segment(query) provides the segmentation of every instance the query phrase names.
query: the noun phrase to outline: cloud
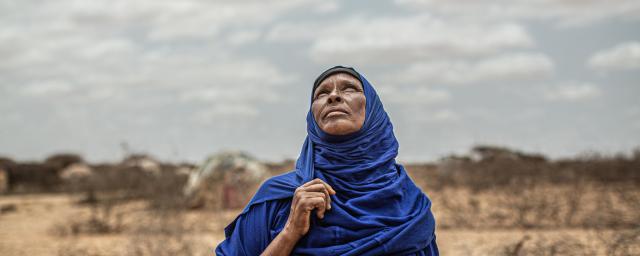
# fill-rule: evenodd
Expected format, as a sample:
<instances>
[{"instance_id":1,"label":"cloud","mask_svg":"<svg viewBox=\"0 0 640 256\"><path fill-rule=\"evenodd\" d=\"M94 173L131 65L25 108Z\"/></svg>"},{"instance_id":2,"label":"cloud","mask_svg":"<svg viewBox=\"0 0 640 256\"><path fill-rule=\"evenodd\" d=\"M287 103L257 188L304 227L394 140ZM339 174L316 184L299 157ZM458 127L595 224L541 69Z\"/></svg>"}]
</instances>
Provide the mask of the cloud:
<instances>
[{"instance_id":1,"label":"cloud","mask_svg":"<svg viewBox=\"0 0 640 256\"><path fill-rule=\"evenodd\" d=\"M449 92L445 90L432 89L422 86L384 86L377 88L381 96L380 96L383 101L402 105L429 105L449 102L448 101L452 98Z\"/></svg>"},{"instance_id":2,"label":"cloud","mask_svg":"<svg viewBox=\"0 0 640 256\"><path fill-rule=\"evenodd\" d=\"M208 78L206 83L179 88L178 98L183 105L197 104L203 106L194 115L194 120L210 122L214 116L234 119L255 116L260 112L260 105L269 104L283 99L283 93L282 86L298 79L295 75L284 73L273 65L263 60L226 61L204 69L202 73L194 73L195 78L201 76ZM187 77L183 80L189 81Z\"/></svg>"},{"instance_id":3,"label":"cloud","mask_svg":"<svg viewBox=\"0 0 640 256\"><path fill-rule=\"evenodd\" d=\"M50 81L45 81L38 83L34 83L29 85L22 88L22 92L28 95L35 96L47 96L63 94L73 91L73 87L69 84L62 81L58 81L52 80Z\"/></svg>"},{"instance_id":4,"label":"cloud","mask_svg":"<svg viewBox=\"0 0 640 256\"><path fill-rule=\"evenodd\" d=\"M602 93L600 89L596 85L586 82L569 82L557 85L553 88L545 90L544 95L544 99L551 101L563 101L570 102L585 101L593 99L600 97Z\"/></svg>"},{"instance_id":5,"label":"cloud","mask_svg":"<svg viewBox=\"0 0 640 256\"><path fill-rule=\"evenodd\" d=\"M541 117L527 117L512 106L518 102L527 108L532 91L547 100L565 102L585 101L584 106L614 99L621 109L634 103L630 97L619 97L630 88L600 86L582 82L559 83L552 87L453 87L447 85L491 84L495 82L531 80L541 84L558 77L564 78L578 72L584 81L590 81L594 72L580 73L585 60L576 55L586 45L577 45L574 54L564 54L563 36L577 36L586 40L606 36L609 41L629 36L632 25L621 21L638 20L637 1L513 0L433 0L422 3L404 1L401 8L376 1L353 10L353 3L303 0L219 0L152 1L104 0L86 1L62 0L58 1L17 1L0 4L0 100L1 153L23 158L36 158L61 149L78 150L91 159L108 159L121 156L116 143L124 140L159 157L201 159L203 155L223 147L243 147L265 157L297 156L300 138L304 138L304 118L308 98L301 82L306 84L328 63L342 62L357 66L374 81L382 99L397 119L399 137L404 137L409 154L428 158L438 153L436 148L451 148L450 139L433 145L433 151L425 153L422 138L461 138L453 146L458 147L483 135L508 134L514 138L529 138L517 132L521 126L536 127ZM575 133L574 129L553 126L557 121L579 123L584 111L569 106L559 117L546 107L537 105L547 120L544 130ZM608 142L626 144L637 130L610 127L611 122L596 122L593 131L617 129ZM564 33L548 29L549 24L586 26ZM579 141L591 134L578 133L577 139L557 142L579 149ZM491 118L473 117L481 106ZM588 64L595 69L609 69L612 64ZM183 152L174 155L169 143L175 143ZM517 123L505 131L503 123ZM611 115L615 119L626 120L627 116ZM620 77L625 84L634 78ZM482 127L470 133L468 127ZM457 129L441 129L443 125Z\"/></svg>"},{"instance_id":6,"label":"cloud","mask_svg":"<svg viewBox=\"0 0 640 256\"><path fill-rule=\"evenodd\" d=\"M269 28L264 40L268 42L285 43L305 41L311 41L315 39L318 35L317 33L321 28L320 24L312 23L314 24L287 23L278 23Z\"/></svg>"},{"instance_id":7,"label":"cloud","mask_svg":"<svg viewBox=\"0 0 640 256\"><path fill-rule=\"evenodd\" d=\"M240 31L232 33L228 36L227 41L232 45L242 45L247 43L254 42L261 37L261 32L257 30L243 30L245 31Z\"/></svg>"},{"instance_id":8,"label":"cloud","mask_svg":"<svg viewBox=\"0 0 640 256\"><path fill-rule=\"evenodd\" d=\"M523 26L514 23L504 22L491 24L469 23L461 23L440 19L425 15L405 17L376 17L372 18L360 17L348 18L337 22L301 24L276 24L267 33L266 40L273 42L310 42L310 57L319 63L332 62L366 63L379 62L400 62L422 60L426 58L449 56L483 56L496 53L508 49L531 48L535 43Z\"/></svg>"},{"instance_id":9,"label":"cloud","mask_svg":"<svg viewBox=\"0 0 640 256\"><path fill-rule=\"evenodd\" d=\"M265 103L269 104L283 99L283 91L281 87L296 80L297 76L284 73L266 61L256 60L252 61L232 61L221 63L209 69L205 75L210 78L210 82L197 86L182 87L177 98L184 104L200 103L205 105L204 109L196 114L198 120L215 116L230 117L234 115L247 116L254 116L259 113L259 106Z\"/></svg>"},{"instance_id":10,"label":"cloud","mask_svg":"<svg viewBox=\"0 0 640 256\"><path fill-rule=\"evenodd\" d=\"M90 105L101 100L116 102L124 108L134 105L161 105L165 98L193 94L195 101L213 95L212 91L222 91L215 100L234 103L241 102L248 108L275 100L269 92L270 87L290 83L294 77L282 72L265 58L239 57L233 51L235 47L260 39L262 22L270 22L284 12L309 5L312 1L302 0L270 1L219 1L213 2L196 0L173 2L142 1L133 3L127 0L81 2L69 1L35 4L23 2L0 9L0 20L4 24L0 31L0 72L4 75L0 79L0 87L23 87L19 91L25 95L44 95L56 93ZM267 92L258 96L256 88L262 88ZM153 97L140 97L141 94L153 94ZM38 24L31 27L24 24Z\"/></svg>"},{"instance_id":11,"label":"cloud","mask_svg":"<svg viewBox=\"0 0 640 256\"><path fill-rule=\"evenodd\" d=\"M602 50L595 53L588 59L588 66L594 69L603 71L622 70L627 70L640 69L640 42L633 41L619 44L611 48Z\"/></svg>"},{"instance_id":12,"label":"cloud","mask_svg":"<svg viewBox=\"0 0 640 256\"><path fill-rule=\"evenodd\" d=\"M110 56L119 55L125 55L134 54L135 52L141 50L132 42L124 38L109 38L105 40L97 40L89 44L85 44L85 47L81 47L77 56L87 60L102 61ZM81 42L84 43L89 43L87 42Z\"/></svg>"},{"instance_id":13,"label":"cloud","mask_svg":"<svg viewBox=\"0 0 640 256\"><path fill-rule=\"evenodd\" d=\"M57 43L77 39L97 42L114 38L127 38L132 41L159 45L169 43L208 42L218 44L223 43L230 33L232 38L228 43L237 44L257 39L255 32L289 11L316 5L312 0L301 0L261 1L256 0L240 1L208 1L196 0L174 1L161 1L145 0L132 2L124 0L80 2L68 0L64 1L38 3L32 2L23 2L3 6L0 12L3 27L0 31L0 45L31 50L34 50L28 46L38 42L42 53L46 53L54 48ZM251 27L254 31L238 34L236 30ZM25 26L25 24L35 24L32 26ZM81 41L80 45L88 45Z\"/></svg>"},{"instance_id":14,"label":"cloud","mask_svg":"<svg viewBox=\"0 0 640 256\"><path fill-rule=\"evenodd\" d=\"M450 109L438 109L440 110L433 111L429 113L423 114L416 117L417 121L419 121L427 123L449 123L458 122L462 120L460 114Z\"/></svg>"},{"instance_id":15,"label":"cloud","mask_svg":"<svg viewBox=\"0 0 640 256\"><path fill-rule=\"evenodd\" d=\"M339 10L340 9L340 5L338 1L334 0L330 0L332 1L320 1L320 4L318 4L315 10L316 10L316 12L325 14L328 13L333 13Z\"/></svg>"},{"instance_id":16,"label":"cloud","mask_svg":"<svg viewBox=\"0 0 640 256\"><path fill-rule=\"evenodd\" d=\"M414 10L425 10L444 17L480 21L525 20L531 20L550 21L561 27L582 26L613 19L636 20L640 17L640 2L633 0L616 0L612 1L586 0L577 1L573 0L487 0L462 1L440 0L395 0L396 4Z\"/></svg>"},{"instance_id":17,"label":"cloud","mask_svg":"<svg viewBox=\"0 0 640 256\"><path fill-rule=\"evenodd\" d=\"M319 62L347 61L359 63L380 61L391 62L418 60L431 57L446 56L481 56L512 48L527 48L533 46L533 41L522 26L511 23L506 23L489 25L469 24L453 24L427 16L418 16L406 18L376 18L370 19L354 18L321 31L311 46L310 54L313 59Z\"/></svg>"},{"instance_id":18,"label":"cloud","mask_svg":"<svg viewBox=\"0 0 640 256\"><path fill-rule=\"evenodd\" d=\"M455 61L444 60L413 63L406 69L390 76L387 80L399 81L405 83L432 83L453 85L475 83L489 81L512 81L533 80L548 77L553 73L554 67L553 61L546 55L539 53L511 53L494 56L476 61L459 60Z\"/></svg>"},{"instance_id":19,"label":"cloud","mask_svg":"<svg viewBox=\"0 0 640 256\"><path fill-rule=\"evenodd\" d=\"M208 108L202 109L197 111L192 115L191 120L203 124L212 124L221 122L222 119L227 120L232 119L244 119L254 117L256 117L259 113L258 109L250 105L244 104L233 103L231 104L215 104Z\"/></svg>"},{"instance_id":20,"label":"cloud","mask_svg":"<svg viewBox=\"0 0 640 256\"><path fill-rule=\"evenodd\" d=\"M166 2L158 5L157 15L151 21L151 29L148 34L149 39L160 41L208 38L217 36L230 26L236 26L241 27L249 25L255 26L270 22L281 14L293 9L309 4L311 1L302 1L291 0L287 1L244 1L240 2L232 1L192 1Z\"/></svg>"}]
</instances>

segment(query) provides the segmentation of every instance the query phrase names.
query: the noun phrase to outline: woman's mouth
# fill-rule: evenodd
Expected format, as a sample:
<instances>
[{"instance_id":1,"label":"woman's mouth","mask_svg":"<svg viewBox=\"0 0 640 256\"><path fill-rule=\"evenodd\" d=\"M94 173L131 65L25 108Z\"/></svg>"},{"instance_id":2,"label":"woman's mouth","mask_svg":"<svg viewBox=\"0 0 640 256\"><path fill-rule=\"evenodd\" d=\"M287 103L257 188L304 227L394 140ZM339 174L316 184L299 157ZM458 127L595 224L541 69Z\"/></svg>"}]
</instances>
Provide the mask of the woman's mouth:
<instances>
[{"instance_id":1,"label":"woman's mouth","mask_svg":"<svg viewBox=\"0 0 640 256\"><path fill-rule=\"evenodd\" d=\"M337 110L334 110L330 111L324 116L327 118L335 117L340 116L345 116L349 114L344 111L335 109Z\"/></svg>"}]
</instances>

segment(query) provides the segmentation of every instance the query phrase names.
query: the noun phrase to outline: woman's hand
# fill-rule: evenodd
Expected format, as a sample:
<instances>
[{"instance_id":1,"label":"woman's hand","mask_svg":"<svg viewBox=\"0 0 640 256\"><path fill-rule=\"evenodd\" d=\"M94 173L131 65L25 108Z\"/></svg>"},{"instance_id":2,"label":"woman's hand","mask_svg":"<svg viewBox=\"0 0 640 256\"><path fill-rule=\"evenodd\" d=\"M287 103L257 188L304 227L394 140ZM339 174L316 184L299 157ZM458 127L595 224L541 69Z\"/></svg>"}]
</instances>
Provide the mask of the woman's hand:
<instances>
[{"instance_id":1,"label":"woman's hand","mask_svg":"<svg viewBox=\"0 0 640 256\"><path fill-rule=\"evenodd\" d=\"M325 212L331 209L331 199L330 195L335 195L336 193L331 186L320 179L317 178L302 185L296 189L293 197L289 216L286 224L283 230L289 237L296 241L303 237L309 230L311 213L315 208L317 217L321 219L324 218Z\"/></svg>"},{"instance_id":2,"label":"woman's hand","mask_svg":"<svg viewBox=\"0 0 640 256\"><path fill-rule=\"evenodd\" d=\"M289 216L284 228L267 247L261 255L268 255L272 256L285 255L289 255L298 241L309 231L311 212L316 209L317 218L324 218L325 212L331 209L331 200L330 195L334 195L337 193L328 184L317 178L302 185L296 189L293 197Z\"/></svg>"}]
</instances>

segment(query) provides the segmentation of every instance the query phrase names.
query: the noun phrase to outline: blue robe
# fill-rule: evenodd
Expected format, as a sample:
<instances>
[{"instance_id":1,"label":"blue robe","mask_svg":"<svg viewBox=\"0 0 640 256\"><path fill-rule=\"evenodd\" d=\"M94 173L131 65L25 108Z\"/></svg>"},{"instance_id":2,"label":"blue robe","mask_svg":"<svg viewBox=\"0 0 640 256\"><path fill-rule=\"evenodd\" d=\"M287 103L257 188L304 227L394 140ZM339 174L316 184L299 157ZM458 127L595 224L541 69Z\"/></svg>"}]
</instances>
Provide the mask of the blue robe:
<instances>
[{"instance_id":1,"label":"blue robe","mask_svg":"<svg viewBox=\"0 0 640 256\"><path fill-rule=\"evenodd\" d=\"M324 133L317 125L310 110L307 116L307 136L296 164L296 170L271 178L263 183L252 199L235 220L225 228L225 239L216 249L217 255L259 255L279 233L283 229L289 215L292 194L297 187L315 178L320 178L331 186L337 193L332 196L332 209L326 211L324 219L319 219L312 213L310 231L295 245L292 255L439 255L435 237L435 220L431 212L431 201L410 179L403 166L395 162L399 145L393 133L392 124L371 84L360 74L351 69L362 83L366 100L365 120L362 128L353 134L337 136Z\"/></svg>"}]
</instances>

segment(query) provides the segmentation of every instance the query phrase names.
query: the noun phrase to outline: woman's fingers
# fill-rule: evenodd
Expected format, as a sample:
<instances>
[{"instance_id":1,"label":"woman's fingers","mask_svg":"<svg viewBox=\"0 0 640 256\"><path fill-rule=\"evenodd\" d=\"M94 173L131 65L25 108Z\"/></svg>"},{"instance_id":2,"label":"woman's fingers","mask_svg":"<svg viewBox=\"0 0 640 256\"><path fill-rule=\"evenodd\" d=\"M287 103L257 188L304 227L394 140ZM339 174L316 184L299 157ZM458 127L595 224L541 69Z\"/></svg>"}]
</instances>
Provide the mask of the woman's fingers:
<instances>
[{"instance_id":1,"label":"woman's fingers","mask_svg":"<svg viewBox=\"0 0 640 256\"><path fill-rule=\"evenodd\" d=\"M317 212L316 212L319 218L324 218L324 216L329 204L327 200L329 198L327 194L322 192L307 192L303 195L307 198L312 202L314 208L317 208ZM322 199L322 205L319 205L315 204L317 199L315 198L319 198Z\"/></svg>"},{"instance_id":2,"label":"woman's fingers","mask_svg":"<svg viewBox=\"0 0 640 256\"><path fill-rule=\"evenodd\" d=\"M328 193L324 187L320 184L315 184L307 187L299 187L296 191L293 198L292 203L292 207L302 200L302 198L309 197L308 195L311 193L311 195L315 195L323 197L323 198L325 202L325 208L330 209L330 205L331 199Z\"/></svg>"},{"instance_id":3,"label":"woman's fingers","mask_svg":"<svg viewBox=\"0 0 640 256\"><path fill-rule=\"evenodd\" d=\"M322 219L324 216L326 209L326 201L325 201L323 196L319 196L321 197L310 197L304 198L302 202L301 200L301 206L306 210L304 211L310 213L312 210L317 209L316 213L318 218Z\"/></svg>"},{"instance_id":4,"label":"woman's fingers","mask_svg":"<svg viewBox=\"0 0 640 256\"><path fill-rule=\"evenodd\" d=\"M332 187L320 179L317 178L304 184L296 189L292 203L292 209L301 206L305 213L310 212L314 209L318 210L316 211L318 218L324 218L325 212L331 208L331 199L330 195L334 195L336 193ZM297 209L293 212L301 213L300 209Z\"/></svg>"},{"instance_id":5,"label":"woman's fingers","mask_svg":"<svg viewBox=\"0 0 640 256\"><path fill-rule=\"evenodd\" d=\"M331 207L331 200L330 196L329 191L327 191L326 187L321 184L313 184L303 188L304 191L311 192L320 192L324 194L325 196L326 201L326 205L327 209L330 209Z\"/></svg>"},{"instance_id":6,"label":"woman's fingers","mask_svg":"<svg viewBox=\"0 0 640 256\"><path fill-rule=\"evenodd\" d=\"M330 195L334 195L335 191L327 184L323 181L319 179L315 179L311 181L306 183L302 186L306 191L321 191L325 193L327 198L327 209L331 209L331 200Z\"/></svg>"},{"instance_id":7,"label":"woman's fingers","mask_svg":"<svg viewBox=\"0 0 640 256\"><path fill-rule=\"evenodd\" d=\"M330 186L320 179L315 179L297 188L294 193L289 218L287 222L287 225L295 234L304 235L308 232L310 225L310 216L312 211L316 208L316 214L318 218L323 219L327 210L331 209L331 199L330 195L334 195L335 191Z\"/></svg>"},{"instance_id":8,"label":"woman's fingers","mask_svg":"<svg viewBox=\"0 0 640 256\"><path fill-rule=\"evenodd\" d=\"M304 187L314 184L323 184L327 189L331 195L337 194L336 193L336 191L328 184L322 180L318 178L315 179L306 183L301 186Z\"/></svg>"},{"instance_id":9,"label":"woman's fingers","mask_svg":"<svg viewBox=\"0 0 640 256\"><path fill-rule=\"evenodd\" d=\"M330 198L326 191L322 186L318 187L310 187L312 186L302 189L296 193L293 204L296 205L300 204L305 207L304 209L311 212L314 208L318 209L317 213L319 218L323 218L325 213L329 206L329 202ZM323 205L318 205L320 203Z\"/></svg>"}]
</instances>

